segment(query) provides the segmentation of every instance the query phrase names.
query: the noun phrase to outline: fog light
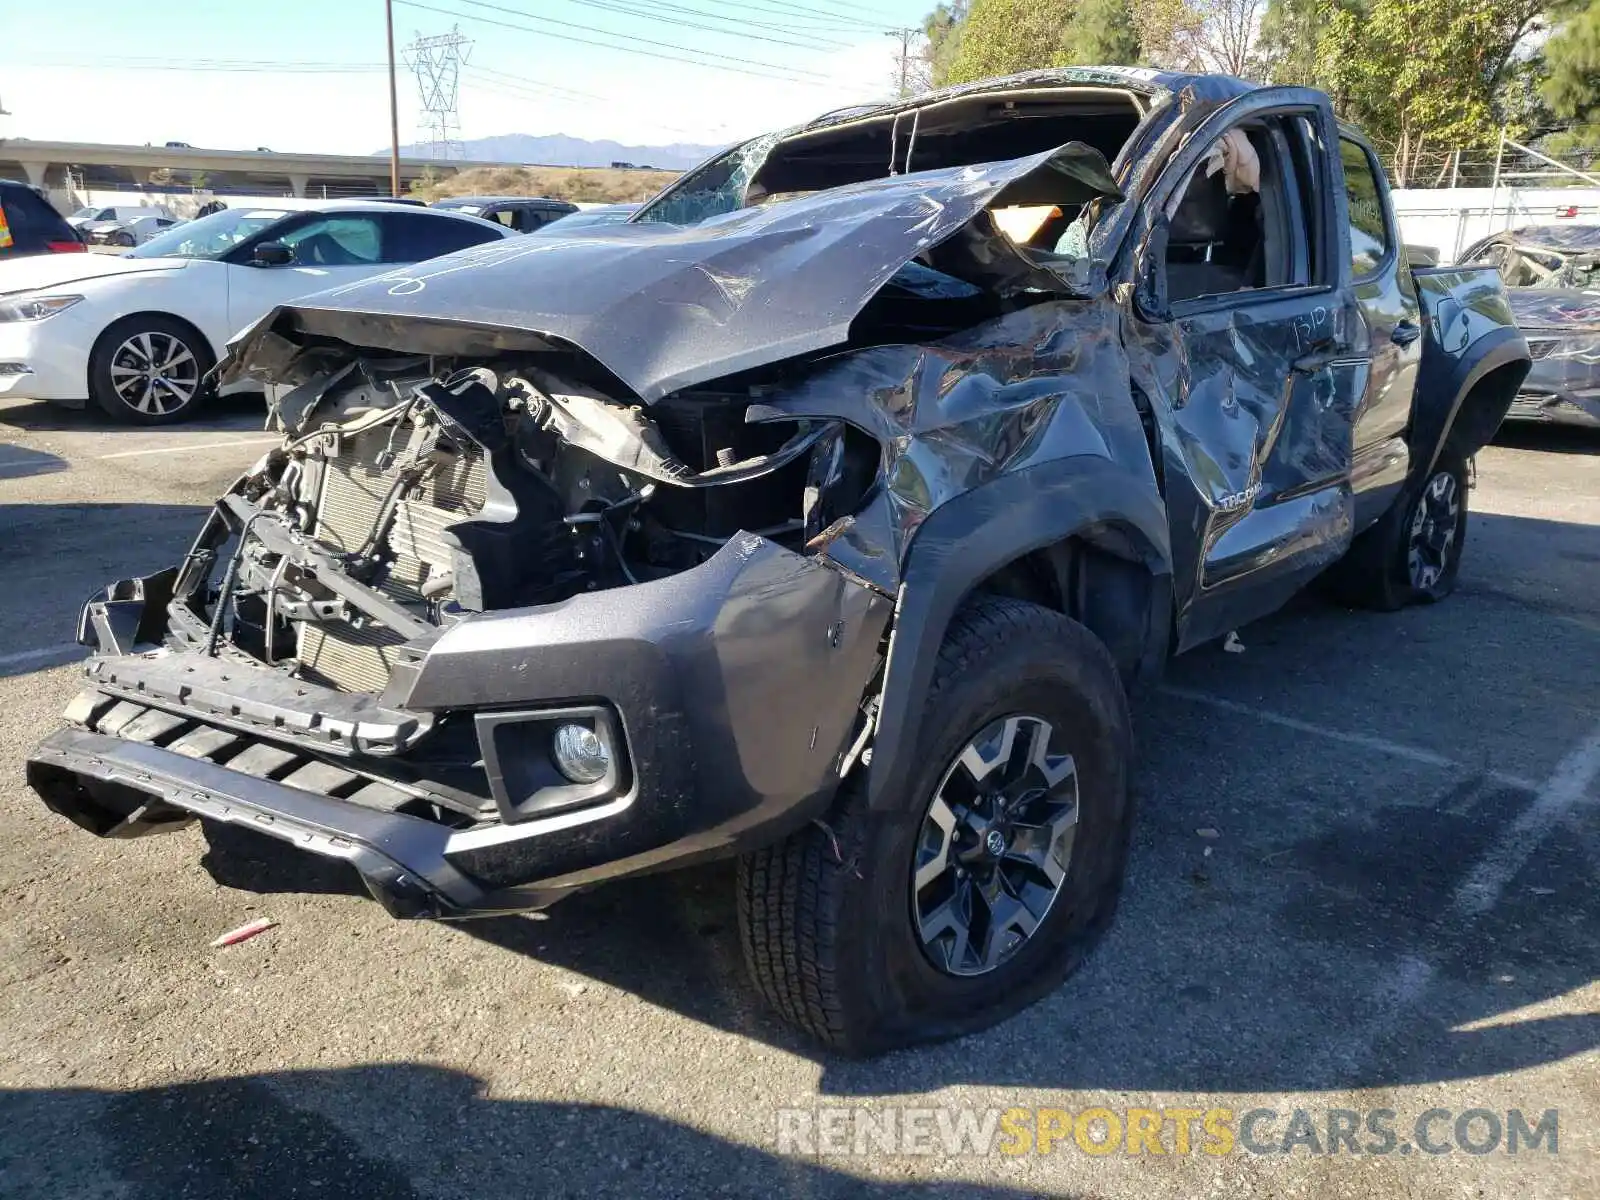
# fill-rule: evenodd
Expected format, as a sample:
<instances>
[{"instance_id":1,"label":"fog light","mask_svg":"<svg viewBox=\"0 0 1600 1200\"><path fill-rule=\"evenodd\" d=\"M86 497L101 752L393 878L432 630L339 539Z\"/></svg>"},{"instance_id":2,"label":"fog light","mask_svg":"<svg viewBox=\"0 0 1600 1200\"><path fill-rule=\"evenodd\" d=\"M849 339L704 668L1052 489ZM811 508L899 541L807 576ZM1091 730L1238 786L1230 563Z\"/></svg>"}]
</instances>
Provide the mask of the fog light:
<instances>
[{"instance_id":1,"label":"fog light","mask_svg":"<svg viewBox=\"0 0 1600 1200\"><path fill-rule=\"evenodd\" d=\"M552 754L555 765L570 781L581 784L591 784L603 780L610 768L610 755L594 729L578 724L563 724L556 729L553 739Z\"/></svg>"}]
</instances>

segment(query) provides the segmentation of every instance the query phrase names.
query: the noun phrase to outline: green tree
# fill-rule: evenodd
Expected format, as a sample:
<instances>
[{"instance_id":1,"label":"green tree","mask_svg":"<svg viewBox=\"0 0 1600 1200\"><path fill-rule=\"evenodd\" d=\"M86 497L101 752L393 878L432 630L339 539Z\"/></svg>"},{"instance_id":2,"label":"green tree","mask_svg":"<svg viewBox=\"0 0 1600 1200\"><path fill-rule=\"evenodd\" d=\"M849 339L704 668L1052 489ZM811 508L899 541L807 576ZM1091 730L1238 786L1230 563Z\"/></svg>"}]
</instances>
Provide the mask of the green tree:
<instances>
[{"instance_id":1,"label":"green tree","mask_svg":"<svg viewBox=\"0 0 1600 1200\"><path fill-rule=\"evenodd\" d=\"M1317 51L1321 26L1327 8L1358 8L1357 0L1329 6L1322 0L1269 0L1262 17L1258 45L1264 78L1277 85L1316 86Z\"/></svg>"},{"instance_id":2,"label":"green tree","mask_svg":"<svg viewBox=\"0 0 1600 1200\"><path fill-rule=\"evenodd\" d=\"M951 0L951 3L939 3L923 20L925 73L928 86L939 87L951 81L950 72L958 51L969 5L968 0Z\"/></svg>"},{"instance_id":3,"label":"green tree","mask_svg":"<svg viewBox=\"0 0 1600 1200\"><path fill-rule=\"evenodd\" d=\"M948 82L962 82L1069 62L1073 58L1067 36L1078 6L1075 0L972 0L948 74Z\"/></svg>"},{"instance_id":4,"label":"green tree","mask_svg":"<svg viewBox=\"0 0 1600 1200\"><path fill-rule=\"evenodd\" d=\"M1147 63L1174 70L1207 69L1202 52L1206 45L1207 12L1227 7L1227 0L951 0L939 4L924 19L928 83L936 86L1049 65ZM1233 0L1233 4L1265 2L1261 0Z\"/></svg>"},{"instance_id":5,"label":"green tree","mask_svg":"<svg viewBox=\"0 0 1600 1200\"><path fill-rule=\"evenodd\" d=\"M1201 69L1197 53L1204 23L1203 18L1188 0L1132 0L1132 13L1140 44L1140 61L1170 70L1181 71Z\"/></svg>"},{"instance_id":6,"label":"green tree","mask_svg":"<svg viewBox=\"0 0 1600 1200\"><path fill-rule=\"evenodd\" d=\"M1128 65L1141 61L1141 43L1130 0L1078 0L1077 9L1067 29L1063 48L1070 62L1080 64Z\"/></svg>"},{"instance_id":7,"label":"green tree","mask_svg":"<svg viewBox=\"0 0 1600 1200\"><path fill-rule=\"evenodd\" d=\"M1551 18L1555 29L1544 47L1545 77L1540 90L1556 116L1572 120L1593 121L1600 112L1600 0L1566 0L1552 6Z\"/></svg>"},{"instance_id":8,"label":"green tree","mask_svg":"<svg viewBox=\"0 0 1600 1200\"><path fill-rule=\"evenodd\" d=\"M1387 151L1392 172L1400 187L1434 182L1447 168L1451 149L1482 147L1492 141L1506 116L1505 84L1519 48L1536 28L1545 0L1371 0L1361 13L1334 0L1322 0L1322 28L1316 43L1314 78L1332 95L1340 114L1357 122Z\"/></svg>"}]
</instances>

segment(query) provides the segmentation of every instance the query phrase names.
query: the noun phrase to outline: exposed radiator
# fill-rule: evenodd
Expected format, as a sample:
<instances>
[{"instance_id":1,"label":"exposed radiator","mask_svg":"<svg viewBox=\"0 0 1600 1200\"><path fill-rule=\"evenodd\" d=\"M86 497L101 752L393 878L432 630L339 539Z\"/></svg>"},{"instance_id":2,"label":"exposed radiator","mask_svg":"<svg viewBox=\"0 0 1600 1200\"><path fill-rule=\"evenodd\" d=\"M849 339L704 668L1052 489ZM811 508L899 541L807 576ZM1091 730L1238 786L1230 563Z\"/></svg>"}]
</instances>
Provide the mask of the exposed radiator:
<instances>
[{"instance_id":1,"label":"exposed radiator","mask_svg":"<svg viewBox=\"0 0 1600 1200\"><path fill-rule=\"evenodd\" d=\"M480 449L470 445L448 463L434 469L398 506L386 539L393 563L376 586L401 603L421 603L423 582L450 569L450 555L442 530L481 511L487 499L488 466ZM391 444L389 429L377 429L346 438L341 455L325 463L313 537L330 548L346 552L359 550L375 527L395 473L378 469L379 458ZM347 623L300 623L299 656L308 678L348 691L381 691L387 682L402 636L376 624L359 629ZM397 438L394 450L404 450L404 435Z\"/></svg>"},{"instance_id":2,"label":"exposed radiator","mask_svg":"<svg viewBox=\"0 0 1600 1200\"><path fill-rule=\"evenodd\" d=\"M301 622L299 632L299 655L302 673L312 681L347 691L381 692L386 686L397 655L397 648L404 640L401 635L384 627L373 625L358 629L344 622L328 623Z\"/></svg>"}]
</instances>

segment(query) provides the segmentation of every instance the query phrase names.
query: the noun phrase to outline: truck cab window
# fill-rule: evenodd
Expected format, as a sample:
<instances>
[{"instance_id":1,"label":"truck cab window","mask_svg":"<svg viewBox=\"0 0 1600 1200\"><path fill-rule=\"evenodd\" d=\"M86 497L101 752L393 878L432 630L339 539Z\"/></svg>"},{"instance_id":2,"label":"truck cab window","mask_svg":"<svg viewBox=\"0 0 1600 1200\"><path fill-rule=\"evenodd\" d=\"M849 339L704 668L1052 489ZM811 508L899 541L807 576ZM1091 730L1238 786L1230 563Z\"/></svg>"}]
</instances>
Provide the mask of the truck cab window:
<instances>
[{"instance_id":1,"label":"truck cab window","mask_svg":"<svg viewBox=\"0 0 1600 1200\"><path fill-rule=\"evenodd\" d=\"M1274 119L1248 122L1217 137L1168 205L1169 233L1165 264L1169 297L1175 302L1251 290L1300 285L1309 282L1305 251L1304 221L1285 140Z\"/></svg>"},{"instance_id":2,"label":"truck cab window","mask_svg":"<svg viewBox=\"0 0 1600 1200\"><path fill-rule=\"evenodd\" d=\"M1376 173L1379 169L1363 145L1342 137L1339 145L1345 180L1348 210L1348 242L1353 276L1359 279L1376 271L1388 255L1392 240L1386 223L1385 208Z\"/></svg>"}]
</instances>

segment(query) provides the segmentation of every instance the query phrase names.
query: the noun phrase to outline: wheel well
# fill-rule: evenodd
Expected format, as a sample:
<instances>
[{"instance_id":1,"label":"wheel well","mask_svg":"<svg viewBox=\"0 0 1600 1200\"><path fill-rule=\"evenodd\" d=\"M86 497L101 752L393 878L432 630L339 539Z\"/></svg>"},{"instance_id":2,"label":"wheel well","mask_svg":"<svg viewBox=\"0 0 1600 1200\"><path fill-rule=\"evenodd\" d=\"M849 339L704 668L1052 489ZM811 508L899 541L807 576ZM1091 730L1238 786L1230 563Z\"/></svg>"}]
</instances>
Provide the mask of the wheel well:
<instances>
[{"instance_id":1,"label":"wheel well","mask_svg":"<svg viewBox=\"0 0 1600 1200\"><path fill-rule=\"evenodd\" d=\"M1136 546L1125 532L1113 526L1101 526L1017 557L978 582L968 594L992 594L1027 601L1071 617L1094 633L1107 648L1128 684L1143 677L1164 659L1169 634L1167 606L1157 604L1157 578L1141 560ZM1152 654L1153 643L1160 652Z\"/></svg>"},{"instance_id":2,"label":"wheel well","mask_svg":"<svg viewBox=\"0 0 1600 1200\"><path fill-rule=\"evenodd\" d=\"M95 359L110 336L122 326L142 319L157 318L180 326L193 335L199 346L205 349L214 364L219 359L216 350L202 331L190 321L171 313L153 310L126 315L108 325L97 338L91 350L88 365L90 395L93 395L93 375Z\"/></svg>"},{"instance_id":3,"label":"wheel well","mask_svg":"<svg viewBox=\"0 0 1600 1200\"><path fill-rule=\"evenodd\" d=\"M1513 361L1494 368L1477 381L1461 402L1446 439L1451 448L1465 457L1473 454L1492 439L1528 372L1528 364L1524 361Z\"/></svg>"}]
</instances>

